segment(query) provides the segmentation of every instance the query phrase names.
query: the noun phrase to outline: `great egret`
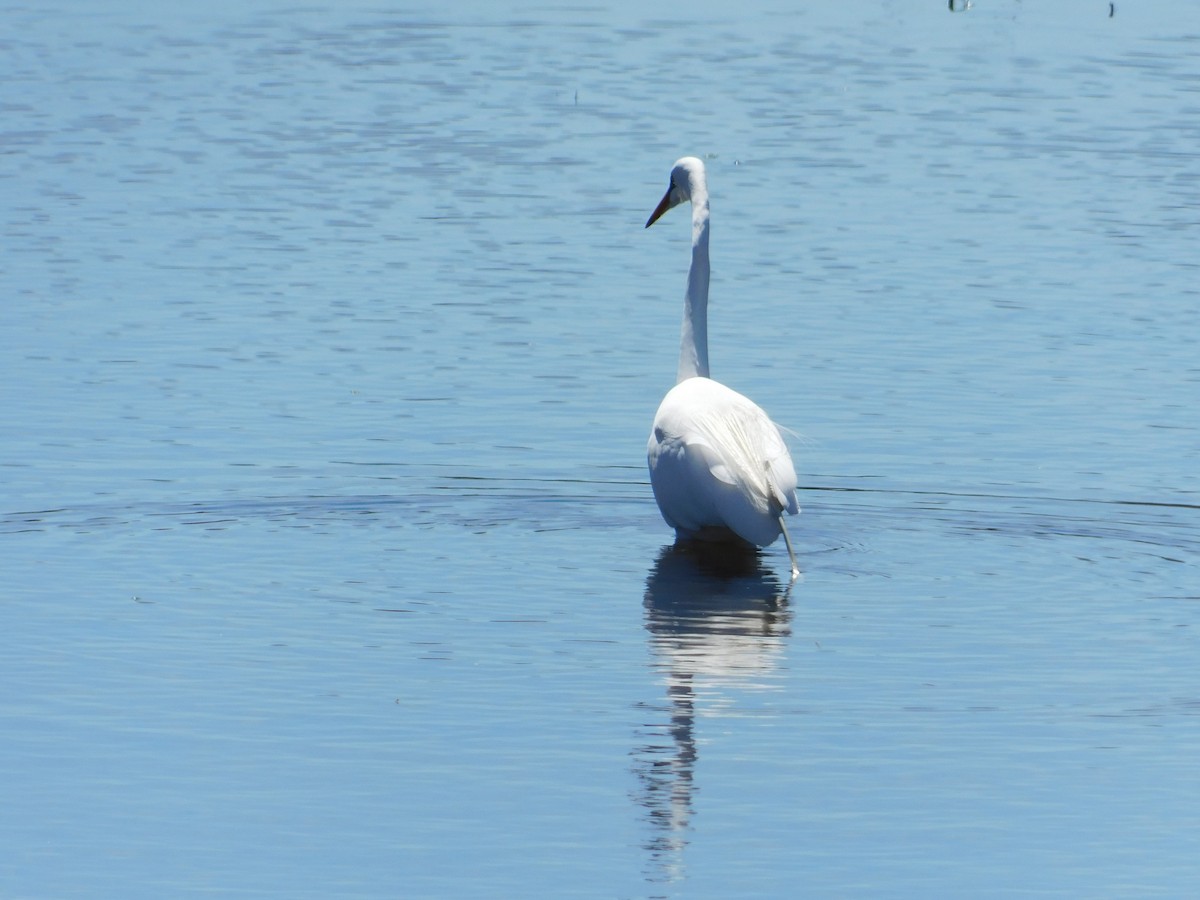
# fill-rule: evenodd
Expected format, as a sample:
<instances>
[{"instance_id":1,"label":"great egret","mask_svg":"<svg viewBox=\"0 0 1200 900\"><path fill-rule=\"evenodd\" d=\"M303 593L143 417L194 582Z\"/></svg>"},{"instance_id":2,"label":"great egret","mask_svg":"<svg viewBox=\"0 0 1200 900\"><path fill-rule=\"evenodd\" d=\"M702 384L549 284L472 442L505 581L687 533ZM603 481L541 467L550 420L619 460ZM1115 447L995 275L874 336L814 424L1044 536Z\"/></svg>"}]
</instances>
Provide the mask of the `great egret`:
<instances>
[{"instance_id":1,"label":"great egret","mask_svg":"<svg viewBox=\"0 0 1200 900\"><path fill-rule=\"evenodd\" d=\"M707 308L710 273L709 250L709 202L705 166L699 158L685 157L674 163L667 191L646 224L647 228L673 207L690 200L692 211L692 258L687 284L676 385L666 394L655 416L646 452L654 495L664 519L682 539L739 540L765 548L783 533L794 578L800 573L782 513L798 514L797 479L790 455L777 425L750 399L710 378L707 339Z\"/></svg>"}]
</instances>

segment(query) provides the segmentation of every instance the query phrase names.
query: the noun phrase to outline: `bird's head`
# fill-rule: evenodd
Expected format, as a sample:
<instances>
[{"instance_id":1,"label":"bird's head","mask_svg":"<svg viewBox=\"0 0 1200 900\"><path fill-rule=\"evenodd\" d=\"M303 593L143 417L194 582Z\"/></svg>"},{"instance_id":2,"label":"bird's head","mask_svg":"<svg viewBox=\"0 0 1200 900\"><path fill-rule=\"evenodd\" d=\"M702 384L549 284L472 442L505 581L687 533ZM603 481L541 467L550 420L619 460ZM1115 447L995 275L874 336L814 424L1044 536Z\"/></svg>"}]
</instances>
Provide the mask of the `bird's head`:
<instances>
[{"instance_id":1,"label":"bird's head","mask_svg":"<svg viewBox=\"0 0 1200 900\"><path fill-rule=\"evenodd\" d=\"M646 223L647 228L660 218L666 211L686 201L690 201L697 190L706 190L706 183L704 162L695 157L685 157L678 160L673 166L668 189Z\"/></svg>"}]
</instances>

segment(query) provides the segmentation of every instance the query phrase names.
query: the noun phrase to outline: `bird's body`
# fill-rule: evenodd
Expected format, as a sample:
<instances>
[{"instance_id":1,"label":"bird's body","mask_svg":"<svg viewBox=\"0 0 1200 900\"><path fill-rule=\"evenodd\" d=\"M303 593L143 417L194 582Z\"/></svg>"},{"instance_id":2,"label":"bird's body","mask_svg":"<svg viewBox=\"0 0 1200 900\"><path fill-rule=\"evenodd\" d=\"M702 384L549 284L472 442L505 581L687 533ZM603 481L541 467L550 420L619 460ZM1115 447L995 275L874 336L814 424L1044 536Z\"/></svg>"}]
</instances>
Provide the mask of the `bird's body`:
<instances>
[{"instance_id":1,"label":"bird's body","mask_svg":"<svg viewBox=\"0 0 1200 900\"><path fill-rule=\"evenodd\" d=\"M761 408L744 396L714 380L696 376L679 383L665 396L656 415L648 446L648 460L655 497L667 523L686 536L721 538L730 532L749 543L764 547L779 538L781 512L797 513L796 477L786 445L775 425Z\"/></svg>"},{"instance_id":2,"label":"bird's body","mask_svg":"<svg viewBox=\"0 0 1200 900\"><path fill-rule=\"evenodd\" d=\"M688 199L693 211L692 262L688 277L677 384L665 396L655 416L646 452L653 491L664 520L683 538L738 540L767 547L783 532L792 563L793 577L798 571L782 515L799 513L794 466L778 427L756 403L709 377L707 334L709 204L704 164L696 158L686 157L674 164L669 190L647 223L647 228L667 210Z\"/></svg>"}]
</instances>

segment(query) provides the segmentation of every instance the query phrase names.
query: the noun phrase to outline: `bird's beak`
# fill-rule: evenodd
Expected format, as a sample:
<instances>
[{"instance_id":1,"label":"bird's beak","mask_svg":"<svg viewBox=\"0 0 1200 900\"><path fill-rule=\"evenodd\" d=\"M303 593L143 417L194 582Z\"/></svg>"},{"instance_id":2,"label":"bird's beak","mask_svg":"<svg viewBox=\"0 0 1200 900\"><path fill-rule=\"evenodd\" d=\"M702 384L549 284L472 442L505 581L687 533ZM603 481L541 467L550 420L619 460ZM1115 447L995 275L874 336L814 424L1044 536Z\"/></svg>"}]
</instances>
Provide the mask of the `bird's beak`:
<instances>
[{"instance_id":1,"label":"bird's beak","mask_svg":"<svg viewBox=\"0 0 1200 900\"><path fill-rule=\"evenodd\" d=\"M645 227L648 228L663 215L666 211L672 207L672 189L668 188L662 199L651 215L646 223Z\"/></svg>"}]
</instances>

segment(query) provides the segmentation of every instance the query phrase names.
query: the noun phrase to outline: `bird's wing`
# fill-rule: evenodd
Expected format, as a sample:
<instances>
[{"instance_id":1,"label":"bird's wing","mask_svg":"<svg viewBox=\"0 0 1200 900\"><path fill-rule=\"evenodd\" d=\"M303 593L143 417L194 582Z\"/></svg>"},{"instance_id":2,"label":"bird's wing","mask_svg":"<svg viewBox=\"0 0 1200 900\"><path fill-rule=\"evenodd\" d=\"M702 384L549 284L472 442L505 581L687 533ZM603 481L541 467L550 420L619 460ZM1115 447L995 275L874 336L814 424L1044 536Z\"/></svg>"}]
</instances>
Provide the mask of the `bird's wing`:
<instances>
[{"instance_id":1,"label":"bird's wing","mask_svg":"<svg viewBox=\"0 0 1200 900\"><path fill-rule=\"evenodd\" d=\"M747 398L726 388L719 404L709 404L692 419L693 430L686 440L707 449L710 470L714 477L727 484L738 487L754 504L765 512L772 503L789 512L796 512L796 478L790 455L777 426L762 409Z\"/></svg>"}]
</instances>

